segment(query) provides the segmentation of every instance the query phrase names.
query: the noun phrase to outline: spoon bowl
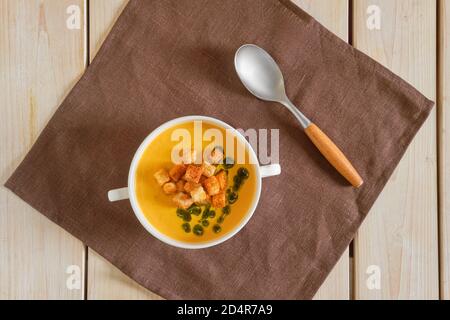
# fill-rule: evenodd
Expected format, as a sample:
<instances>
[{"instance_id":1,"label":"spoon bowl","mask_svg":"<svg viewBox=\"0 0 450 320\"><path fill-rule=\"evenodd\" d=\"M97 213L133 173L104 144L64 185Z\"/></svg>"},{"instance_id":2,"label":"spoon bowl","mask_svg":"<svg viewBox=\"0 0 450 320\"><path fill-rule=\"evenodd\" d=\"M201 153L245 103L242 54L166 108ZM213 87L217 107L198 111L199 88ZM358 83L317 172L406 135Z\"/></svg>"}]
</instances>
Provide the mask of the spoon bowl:
<instances>
[{"instance_id":1,"label":"spoon bowl","mask_svg":"<svg viewBox=\"0 0 450 320\"><path fill-rule=\"evenodd\" d=\"M243 45L237 52L235 58L235 65L238 75L246 88L254 95L262 100L273 101L277 102L286 98L284 81L282 73L279 67L270 55L262 49L254 45Z\"/></svg>"}]
</instances>

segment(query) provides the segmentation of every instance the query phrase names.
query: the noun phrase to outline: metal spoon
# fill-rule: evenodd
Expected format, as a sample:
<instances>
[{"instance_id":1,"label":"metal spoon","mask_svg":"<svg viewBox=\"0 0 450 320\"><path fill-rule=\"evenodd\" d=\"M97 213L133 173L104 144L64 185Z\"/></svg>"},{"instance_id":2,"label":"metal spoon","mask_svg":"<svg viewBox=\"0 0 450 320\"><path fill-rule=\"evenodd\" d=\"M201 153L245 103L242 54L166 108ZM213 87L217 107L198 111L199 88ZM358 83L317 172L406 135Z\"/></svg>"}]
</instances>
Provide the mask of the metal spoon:
<instances>
[{"instance_id":1,"label":"metal spoon","mask_svg":"<svg viewBox=\"0 0 450 320\"><path fill-rule=\"evenodd\" d=\"M280 103L293 113L311 140L328 161L356 188L360 187L363 183L362 179L350 162L335 144L292 103L287 96L286 93L283 75L278 65L266 51L256 45L248 44L241 47L237 52L235 58L235 65L238 75L246 88L254 95L260 99Z\"/></svg>"}]
</instances>

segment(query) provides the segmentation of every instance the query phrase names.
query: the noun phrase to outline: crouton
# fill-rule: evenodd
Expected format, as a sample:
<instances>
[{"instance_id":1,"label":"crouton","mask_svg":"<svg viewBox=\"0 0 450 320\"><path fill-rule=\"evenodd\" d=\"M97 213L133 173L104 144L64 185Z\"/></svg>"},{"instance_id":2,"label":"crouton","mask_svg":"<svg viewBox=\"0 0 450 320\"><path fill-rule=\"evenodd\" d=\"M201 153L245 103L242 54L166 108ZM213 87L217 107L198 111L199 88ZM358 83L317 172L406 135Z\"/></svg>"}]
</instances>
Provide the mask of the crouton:
<instances>
[{"instance_id":1,"label":"crouton","mask_svg":"<svg viewBox=\"0 0 450 320\"><path fill-rule=\"evenodd\" d=\"M188 194L189 193L193 190L199 187L200 186L201 186L200 184L192 182L186 182L184 185L184 192L185 190Z\"/></svg>"},{"instance_id":2,"label":"crouton","mask_svg":"<svg viewBox=\"0 0 450 320\"><path fill-rule=\"evenodd\" d=\"M192 164L196 164L198 159L198 155L196 150L192 150L186 151L184 149L182 159L183 163L187 165Z\"/></svg>"},{"instance_id":3,"label":"crouton","mask_svg":"<svg viewBox=\"0 0 450 320\"><path fill-rule=\"evenodd\" d=\"M214 176L212 176L204 181L203 185L205 188L208 194L208 195L213 196L217 195L220 191L220 185L218 179Z\"/></svg>"},{"instance_id":4,"label":"crouton","mask_svg":"<svg viewBox=\"0 0 450 320\"><path fill-rule=\"evenodd\" d=\"M214 165L207 163L209 162L205 162L202 164L203 170L203 175L209 178L209 177L213 176L216 170L216 167Z\"/></svg>"},{"instance_id":5,"label":"crouton","mask_svg":"<svg viewBox=\"0 0 450 320\"><path fill-rule=\"evenodd\" d=\"M220 186L220 190L225 190L227 187L227 173L224 171L220 171L216 176L216 177L218 181Z\"/></svg>"},{"instance_id":6,"label":"crouton","mask_svg":"<svg viewBox=\"0 0 450 320\"><path fill-rule=\"evenodd\" d=\"M194 202L190 196L184 193L180 193L182 192L179 193L174 196L173 201L177 206L178 208L185 209L185 210L192 206L192 205Z\"/></svg>"},{"instance_id":7,"label":"crouton","mask_svg":"<svg viewBox=\"0 0 450 320\"><path fill-rule=\"evenodd\" d=\"M175 194L177 192L177 188L175 183L171 182L167 182L169 183L164 184L163 188L162 188L165 193L168 194Z\"/></svg>"},{"instance_id":8,"label":"crouton","mask_svg":"<svg viewBox=\"0 0 450 320\"><path fill-rule=\"evenodd\" d=\"M212 206L217 209L220 209L225 207L226 205L226 196L224 191L223 191L218 194L212 197Z\"/></svg>"},{"instance_id":9,"label":"crouton","mask_svg":"<svg viewBox=\"0 0 450 320\"><path fill-rule=\"evenodd\" d=\"M184 178L186 181L190 182L199 183L199 181L203 173L203 169L201 166L189 165L187 168Z\"/></svg>"},{"instance_id":10,"label":"crouton","mask_svg":"<svg viewBox=\"0 0 450 320\"><path fill-rule=\"evenodd\" d=\"M158 171L154 174L154 177L159 185L162 186L166 183L170 181L170 178L167 171L164 169L162 169Z\"/></svg>"},{"instance_id":11,"label":"crouton","mask_svg":"<svg viewBox=\"0 0 450 320\"><path fill-rule=\"evenodd\" d=\"M184 180L180 180L176 183L176 187L178 192L183 192L184 190L185 182Z\"/></svg>"},{"instance_id":12,"label":"crouton","mask_svg":"<svg viewBox=\"0 0 450 320\"><path fill-rule=\"evenodd\" d=\"M182 164L177 164L179 165L175 165L169 172L169 175L172 180L176 182L178 182L184 175L186 171L187 167L186 165Z\"/></svg>"},{"instance_id":13,"label":"crouton","mask_svg":"<svg viewBox=\"0 0 450 320\"><path fill-rule=\"evenodd\" d=\"M207 195L204 190L202 186L198 186L197 188L193 189L190 193L193 201L198 204L203 204L207 199Z\"/></svg>"},{"instance_id":14,"label":"crouton","mask_svg":"<svg viewBox=\"0 0 450 320\"><path fill-rule=\"evenodd\" d=\"M203 185L204 183L204 182L209 178L203 175L202 176L199 181L199 184Z\"/></svg>"},{"instance_id":15,"label":"crouton","mask_svg":"<svg viewBox=\"0 0 450 320\"><path fill-rule=\"evenodd\" d=\"M212 164L221 164L223 160L224 157L223 150L222 148L217 147L213 149L209 156L209 162Z\"/></svg>"}]
</instances>

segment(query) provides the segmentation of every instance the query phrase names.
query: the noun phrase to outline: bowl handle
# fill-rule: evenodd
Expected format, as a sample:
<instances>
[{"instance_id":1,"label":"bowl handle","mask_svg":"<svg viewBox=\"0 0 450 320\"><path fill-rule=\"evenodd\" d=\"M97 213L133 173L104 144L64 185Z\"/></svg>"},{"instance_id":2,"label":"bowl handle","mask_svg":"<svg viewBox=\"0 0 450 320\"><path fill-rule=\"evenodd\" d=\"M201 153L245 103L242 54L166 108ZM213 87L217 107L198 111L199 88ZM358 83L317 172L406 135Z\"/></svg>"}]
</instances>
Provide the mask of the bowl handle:
<instances>
[{"instance_id":1,"label":"bowl handle","mask_svg":"<svg viewBox=\"0 0 450 320\"><path fill-rule=\"evenodd\" d=\"M122 189L117 189L109 191L108 194L108 198L110 202L114 202L124 200L129 199L129 195L128 188L120 188Z\"/></svg>"},{"instance_id":2,"label":"bowl handle","mask_svg":"<svg viewBox=\"0 0 450 320\"><path fill-rule=\"evenodd\" d=\"M281 173L281 166L278 164L272 164L274 165L262 166L260 167L261 177L264 178L280 175Z\"/></svg>"}]
</instances>

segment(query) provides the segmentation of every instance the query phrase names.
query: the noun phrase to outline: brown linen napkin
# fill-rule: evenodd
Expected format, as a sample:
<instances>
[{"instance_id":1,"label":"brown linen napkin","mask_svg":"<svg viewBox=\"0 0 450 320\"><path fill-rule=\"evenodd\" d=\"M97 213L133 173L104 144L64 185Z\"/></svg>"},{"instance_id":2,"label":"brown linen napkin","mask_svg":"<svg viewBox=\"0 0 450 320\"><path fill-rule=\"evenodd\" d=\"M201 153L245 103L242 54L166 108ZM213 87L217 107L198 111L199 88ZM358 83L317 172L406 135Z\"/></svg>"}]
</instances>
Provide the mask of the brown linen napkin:
<instances>
[{"instance_id":1,"label":"brown linen napkin","mask_svg":"<svg viewBox=\"0 0 450 320\"><path fill-rule=\"evenodd\" d=\"M348 245L416 133L427 117L433 104L408 84L368 57L340 40L308 15L287 1L251 0L144 1L132 0L119 19L94 62L60 107L28 155L6 185L25 201L84 242L142 285L165 298L180 299L282 299L309 299L313 296ZM261 202L251 221L236 237L217 247L196 251L183 250L168 246L149 235L136 219L128 202L109 204L106 194L109 189L126 186L129 166L135 151L145 137L160 124L174 118L192 114L207 115L221 119L238 128L279 128L282 175L264 181ZM292 115L280 106L259 101L245 90L235 74L233 60L236 49L244 43L254 43L267 49L280 64L285 76L289 95L343 150L364 178L366 184L359 190L353 189L326 161L307 138Z\"/></svg>"}]
</instances>

